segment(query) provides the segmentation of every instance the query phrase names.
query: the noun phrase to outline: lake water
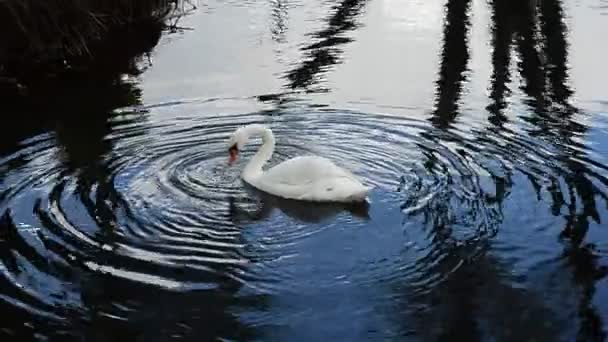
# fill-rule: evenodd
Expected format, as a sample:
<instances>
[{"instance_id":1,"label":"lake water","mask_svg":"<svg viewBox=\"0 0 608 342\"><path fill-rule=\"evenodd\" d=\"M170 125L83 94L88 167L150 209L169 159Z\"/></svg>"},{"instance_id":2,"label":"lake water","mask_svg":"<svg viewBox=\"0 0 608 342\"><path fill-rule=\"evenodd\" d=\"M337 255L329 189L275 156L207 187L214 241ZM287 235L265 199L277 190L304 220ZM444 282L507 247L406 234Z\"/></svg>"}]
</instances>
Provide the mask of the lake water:
<instances>
[{"instance_id":1,"label":"lake water","mask_svg":"<svg viewBox=\"0 0 608 342\"><path fill-rule=\"evenodd\" d=\"M124 75L113 83L66 84L49 105L38 109L43 122L17 108L4 112L17 120L4 126L0 147L0 331L3 341L22 339L73 341L264 340L306 341L333 340L593 341L606 339L608 331L608 49L608 4L605 0L473 1L462 0L224 1L205 1L163 34L154 50L135 61L142 74ZM237 126L258 122L272 128L278 143L271 164L302 154L318 154L332 159L374 186L366 209L286 201L251 191L240 181L240 171L259 144L248 145L236 166L227 166L227 139Z\"/></svg>"}]
</instances>

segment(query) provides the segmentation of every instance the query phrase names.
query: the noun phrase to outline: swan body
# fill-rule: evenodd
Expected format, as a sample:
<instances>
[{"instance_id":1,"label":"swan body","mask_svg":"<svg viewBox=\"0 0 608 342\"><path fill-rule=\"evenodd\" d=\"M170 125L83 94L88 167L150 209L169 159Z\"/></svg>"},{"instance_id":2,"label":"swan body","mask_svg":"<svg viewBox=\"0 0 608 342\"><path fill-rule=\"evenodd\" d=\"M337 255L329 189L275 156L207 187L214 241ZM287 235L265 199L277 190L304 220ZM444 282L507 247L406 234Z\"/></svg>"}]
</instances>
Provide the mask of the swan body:
<instances>
[{"instance_id":1,"label":"swan body","mask_svg":"<svg viewBox=\"0 0 608 342\"><path fill-rule=\"evenodd\" d=\"M275 141L272 131L263 125L253 124L236 129L229 142L229 149L231 162L235 160L238 153L248 141L250 137L260 135L264 143L243 170L242 177L247 183L261 191L277 196L289 199L320 202L360 202L364 201L371 187L365 186L350 172L336 165L331 161L325 158L317 156L299 156L281 163L267 170L263 169L264 164L270 159L274 151Z\"/></svg>"}]
</instances>

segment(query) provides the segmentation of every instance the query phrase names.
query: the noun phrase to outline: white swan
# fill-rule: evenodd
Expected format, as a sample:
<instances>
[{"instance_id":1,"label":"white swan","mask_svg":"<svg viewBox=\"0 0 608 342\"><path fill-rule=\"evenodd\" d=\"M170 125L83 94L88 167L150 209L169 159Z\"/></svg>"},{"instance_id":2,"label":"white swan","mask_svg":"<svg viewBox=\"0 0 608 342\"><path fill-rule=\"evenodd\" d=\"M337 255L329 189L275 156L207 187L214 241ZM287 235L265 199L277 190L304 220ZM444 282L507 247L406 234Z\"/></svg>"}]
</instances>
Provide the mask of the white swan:
<instances>
[{"instance_id":1,"label":"white swan","mask_svg":"<svg viewBox=\"0 0 608 342\"><path fill-rule=\"evenodd\" d=\"M235 131L229 141L230 165L235 161L239 153L248 141L250 137L258 135L262 137L263 144L245 167L242 173L242 178L248 183L259 190L277 196L290 199L320 202L360 202L365 201L367 194L371 187L365 186L350 172L337 166L328 159L316 156L299 156L281 163L267 170L261 169L272 156L275 146L275 139L271 130L261 124L252 124L240 128Z\"/></svg>"}]
</instances>

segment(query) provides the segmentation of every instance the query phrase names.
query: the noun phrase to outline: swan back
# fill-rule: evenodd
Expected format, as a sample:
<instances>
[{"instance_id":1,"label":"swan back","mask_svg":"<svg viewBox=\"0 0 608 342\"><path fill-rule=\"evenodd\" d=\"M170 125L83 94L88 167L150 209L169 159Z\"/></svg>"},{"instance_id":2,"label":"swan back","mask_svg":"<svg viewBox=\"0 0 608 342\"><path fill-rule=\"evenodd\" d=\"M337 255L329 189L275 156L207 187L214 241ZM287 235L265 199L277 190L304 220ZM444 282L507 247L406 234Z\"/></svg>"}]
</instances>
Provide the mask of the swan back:
<instances>
[{"instance_id":1,"label":"swan back","mask_svg":"<svg viewBox=\"0 0 608 342\"><path fill-rule=\"evenodd\" d=\"M264 172L259 176L251 180L252 185L266 192L290 199L324 202L355 202L364 200L370 188L361 184L357 178L350 172L337 166L326 158L315 156L300 156L286 161Z\"/></svg>"}]
</instances>

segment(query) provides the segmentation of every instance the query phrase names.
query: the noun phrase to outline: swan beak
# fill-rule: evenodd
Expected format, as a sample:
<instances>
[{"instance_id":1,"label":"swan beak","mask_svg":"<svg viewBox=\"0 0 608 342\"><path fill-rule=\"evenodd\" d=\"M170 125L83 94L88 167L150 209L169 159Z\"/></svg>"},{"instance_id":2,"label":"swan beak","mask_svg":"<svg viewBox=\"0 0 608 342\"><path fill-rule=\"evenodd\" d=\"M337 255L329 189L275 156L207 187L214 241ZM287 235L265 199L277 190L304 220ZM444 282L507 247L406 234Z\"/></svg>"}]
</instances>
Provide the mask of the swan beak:
<instances>
[{"instance_id":1,"label":"swan beak","mask_svg":"<svg viewBox=\"0 0 608 342\"><path fill-rule=\"evenodd\" d=\"M234 146L229 149L229 165L233 165L236 161L238 158L238 148L235 147L237 146Z\"/></svg>"}]
</instances>

